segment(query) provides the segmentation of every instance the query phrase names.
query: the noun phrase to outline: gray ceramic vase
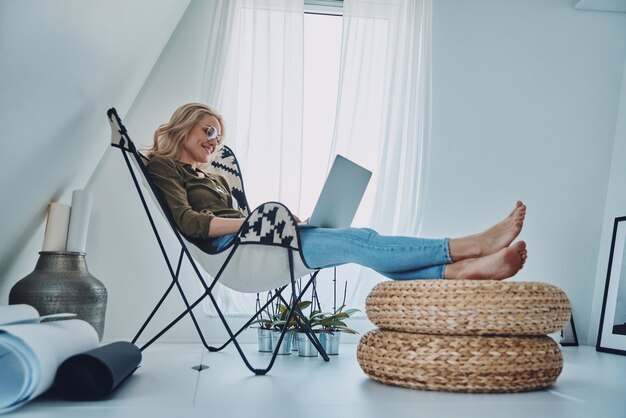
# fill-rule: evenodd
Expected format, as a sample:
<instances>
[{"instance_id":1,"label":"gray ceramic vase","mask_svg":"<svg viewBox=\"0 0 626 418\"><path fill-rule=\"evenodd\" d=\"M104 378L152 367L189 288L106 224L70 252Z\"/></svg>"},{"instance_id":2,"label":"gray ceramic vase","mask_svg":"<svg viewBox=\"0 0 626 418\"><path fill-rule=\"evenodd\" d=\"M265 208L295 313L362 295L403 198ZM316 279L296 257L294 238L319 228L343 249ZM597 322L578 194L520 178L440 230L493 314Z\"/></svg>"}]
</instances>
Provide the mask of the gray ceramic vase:
<instances>
[{"instance_id":1,"label":"gray ceramic vase","mask_svg":"<svg viewBox=\"0 0 626 418\"><path fill-rule=\"evenodd\" d=\"M84 253L72 252L41 252L34 271L16 283L11 290L9 296L9 304L27 304L36 308L41 315L60 313L76 313L77 317L91 324L97 332L101 341L103 335L107 300L107 291L104 285L88 272Z\"/></svg>"}]
</instances>

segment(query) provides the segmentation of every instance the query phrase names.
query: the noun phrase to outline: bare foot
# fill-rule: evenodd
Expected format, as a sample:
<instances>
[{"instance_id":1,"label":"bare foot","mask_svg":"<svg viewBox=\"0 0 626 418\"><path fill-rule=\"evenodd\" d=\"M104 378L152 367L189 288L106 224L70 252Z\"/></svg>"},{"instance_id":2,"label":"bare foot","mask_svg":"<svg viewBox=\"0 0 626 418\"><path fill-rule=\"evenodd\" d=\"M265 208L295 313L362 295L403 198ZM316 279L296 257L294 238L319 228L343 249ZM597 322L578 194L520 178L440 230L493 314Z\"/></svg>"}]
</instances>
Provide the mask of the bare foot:
<instances>
[{"instance_id":1,"label":"bare foot","mask_svg":"<svg viewBox=\"0 0 626 418\"><path fill-rule=\"evenodd\" d=\"M450 240L450 255L454 261L490 255L495 253L509 246L521 232L526 214L526 207L521 201L517 201L516 205L512 212L504 219L483 232L462 238Z\"/></svg>"},{"instance_id":2,"label":"bare foot","mask_svg":"<svg viewBox=\"0 0 626 418\"><path fill-rule=\"evenodd\" d=\"M528 253L524 242L522 241L519 242L524 243L523 248L517 250L520 255L522 264L522 269L528 257ZM514 247L519 243L517 243L512 246L513 247Z\"/></svg>"},{"instance_id":3,"label":"bare foot","mask_svg":"<svg viewBox=\"0 0 626 418\"><path fill-rule=\"evenodd\" d=\"M521 269L527 258L527 251L525 241L519 241L512 245L501 249L495 253L483 257L466 259L446 266L445 277L447 279L482 280L502 280L513 276Z\"/></svg>"}]
</instances>

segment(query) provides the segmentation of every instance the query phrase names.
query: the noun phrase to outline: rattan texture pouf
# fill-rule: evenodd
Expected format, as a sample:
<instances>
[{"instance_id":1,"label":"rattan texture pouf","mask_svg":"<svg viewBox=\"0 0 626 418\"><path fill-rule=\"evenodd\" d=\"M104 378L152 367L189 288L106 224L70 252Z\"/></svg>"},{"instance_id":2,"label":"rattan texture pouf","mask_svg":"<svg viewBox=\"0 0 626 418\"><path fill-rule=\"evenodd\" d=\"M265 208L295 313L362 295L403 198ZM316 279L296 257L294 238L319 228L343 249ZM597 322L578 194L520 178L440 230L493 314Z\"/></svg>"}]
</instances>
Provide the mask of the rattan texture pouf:
<instances>
[{"instance_id":1,"label":"rattan texture pouf","mask_svg":"<svg viewBox=\"0 0 626 418\"><path fill-rule=\"evenodd\" d=\"M358 362L365 373L378 382L417 389L462 392L518 392L544 388L554 383L561 372L563 362L559 345L546 335L560 330L569 321L571 313L570 303L562 290L546 283L528 282L433 280L429 281L390 281L379 284L371 292L366 301L366 315L380 329L369 332L361 338L357 351Z\"/></svg>"},{"instance_id":2,"label":"rattan texture pouf","mask_svg":"<svg viewBox=\"0 0 626 418\"><path fill-rule=\"evenodd\" d=\"M554 383L562 370L562 358L560 350L556 342L547 336L511 336L507 337L491 336L455 336L414 334L402 332L374 330L367 333L362 337L357 350L357 359L364 372L373 379L381 383L425 390L464 392L516 392L527 391L546 387Z\"/></svg>"},{"instance_id":3,"label":"rattan texture pouf","mask_svg":"<svg viewBox=\"0 0 626 418\"><path fill-rule=\"evenodd\" d=\"M380 329L429 334L450 335L544 335L561 330L569 320L571 313L570 303L562 290L550 284L537 282L466 281L460 280L433 280L429 281L390 281L381 283L372 290L366 301L366 312L369 319Z\"/></svg>"}]
</instances>

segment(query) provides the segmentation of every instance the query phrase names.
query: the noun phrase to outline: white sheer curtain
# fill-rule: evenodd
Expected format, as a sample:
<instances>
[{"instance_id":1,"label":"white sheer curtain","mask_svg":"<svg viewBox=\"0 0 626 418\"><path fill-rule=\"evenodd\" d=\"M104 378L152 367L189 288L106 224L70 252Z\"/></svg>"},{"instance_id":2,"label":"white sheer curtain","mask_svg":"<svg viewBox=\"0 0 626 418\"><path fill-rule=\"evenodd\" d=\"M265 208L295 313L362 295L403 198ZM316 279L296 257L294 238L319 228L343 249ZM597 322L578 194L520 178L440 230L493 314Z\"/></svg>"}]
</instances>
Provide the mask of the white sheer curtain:
<instances>
[{"instance_id":1,"label":"white sheer curtain","mask_svg":"<svg viewBox=\"0 0 626 418\"><path fill-rule=\"evenodd\" d=\"M302 0L238 0L230 2L230 7L223 17L231 19L228 55L213 65L222 68L223 78L209 77L220 84L206 83L211 91L207 101L215 106L225 117L226 142L235 150L242 169L247 198L252 209L265 201L279 201L285 204L295 213L299 213L302 148L303 68L303 40L304 6ZM216 293L225 314L234 315L253 311L255 296L234 292L220 286ZM206 312L213 313L209 304L205 304ZM209 41L209 48L215 42Z\"/></svg>"},{"instance_id":2,"label":"white sheer curtain","mask_svg":"<svg viewBox=\"0 0 626 418\"><path fill-rule=\"evenodd\" d=\"M432 0L344 0L341 68L338 105L331 157L336 153L346 155L365 166L373 168L374 174L361 208L371 208L358 213L354 223L370 226L383 234L418 236L421 228L421 197L427 166L427 151L430 134L430 57ZM350 290L346 302L351 307L362 307L366 297L373 286L385 278L368 269L350 265L338 268L338 279L348 279Z\"/></svg>"},{"instance_id":3,"label":"white sheer curtain","mask_svg":"<svg viewBox=\"0 0 626 418\"><path fill-rule=\"evenodd\" d=\"M370 226L385 234L419 235L421 223L420 209L429 134L431 0L344 0L344 8L339 89L334 133L326 167L320 167L319 176L324 177L335 154L340 153L371 169L374 175L354 222L354 226ZM266 201L274 200L284 202L295 214L301 214L302 192L315 193L303 185L302 165L303 117L303 31L304 13L302 0L238 0L220 4L222 16L228 23L218 22L209 42L205 85L208 90L207 102L220 110L225 115L227 142L236 152L242 166L247 196L252 207ZM341 304L344 282L348 282L346 305L363 309L366 295L383 277L367 269L351 265L340 267L337 272L339 294L337 304ZM245 295L219 287L218 296L223 311L230 315L253 312L255 295ZM323 309L331 309L333 303L332 270L324 270L320 275L318 290ZM211 314L212 310L205 304L206 311ZM228 49L218 42L227 42Z\"/></svg>"},{"instance_id":4,"label":"white sheer curtain","mask_svg":"<svg viewBox=\"0 0 626 418\"><path fill-rule=\"evenodd\" d=\"M214 0L209 4L212 8L209 19L206 23L210 29L205 54L205 64L202 79L201 90L204 94L204 102L208 104L216 105L223 92L226 68L224 64L228 59L232 35L236 33L235 20L236 10L239 8L237 2L229 0Z\"/></svg>"},{"instance_id":5,"label":"white sheer curtain","mask_svg":"<svg viewBox=\"0 0 626 418\"><path fill-rule=\"evenodd\" d=\"M228 144L235 149L243 169L247 196L253 207L268 200L279 200L298 212L300 185L300 166L302 142L303 40L304 9L302 0L236 0L234 31L228 57L224 87L216 105L226 118Z\"/></svg>"}]
</instances>

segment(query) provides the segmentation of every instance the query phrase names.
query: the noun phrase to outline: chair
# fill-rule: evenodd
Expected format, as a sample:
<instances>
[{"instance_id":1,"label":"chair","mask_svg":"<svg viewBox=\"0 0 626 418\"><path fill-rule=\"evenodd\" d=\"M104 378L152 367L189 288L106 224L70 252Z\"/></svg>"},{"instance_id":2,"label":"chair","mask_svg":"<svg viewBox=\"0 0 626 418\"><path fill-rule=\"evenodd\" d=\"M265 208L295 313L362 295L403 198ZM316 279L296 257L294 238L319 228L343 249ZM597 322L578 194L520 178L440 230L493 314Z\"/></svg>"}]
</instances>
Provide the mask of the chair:
<instances>
[{"instance_id":1,"label":"chair","mask_svg":"<svg viewBox=\"0 0 626 418\"><path fill-rule=\"evenodd\" d=\"M219 351L233 342L247 368L257 375L264 375L272 368L287 329L283 329L268 365L264 368L253 368L236 338L272 303L280 302L289 307L286 324L293 319L306 334L326 362L330 360L298 305L303 295L315 280L318 270L310 270L304 262L300 248L299 236L294 217L287 207L277 202L266 202L250 212L245 195L241 173L236 157L230 148L224 146L218 151L219 155L211 164L211 170L224 176L239 207L248 215L231 245L220 251L203 251L183 236L177 227L158 189L151 180L145 166L148 159L137 150L115 109L111 108L107 112L112 132L111 145L120 149L156 238L171 277L172 281L134 338L133 343L138 339L175 286L187 308L141 347L142 352L185 316L189 315L204 346L211 352ZM251 293L270 291L272 295L240 329L233 333L212 292L217 282L236 291ZM208 344L192 310L207 297L210 299L230 338L221 347L213 347ZM146 202L145 192L151 196L160 212L167 220L181 248L175 269L165 249L152 213ZM183 260L189 262L203 289L202 296L190 302L178 280ZM296 286L298 279L308 275L307 283ZM200 266L212 278L208 284L201 271ZM287 301L283 293L286 289L290 294Z\"/></svg>"}]
</instances>

